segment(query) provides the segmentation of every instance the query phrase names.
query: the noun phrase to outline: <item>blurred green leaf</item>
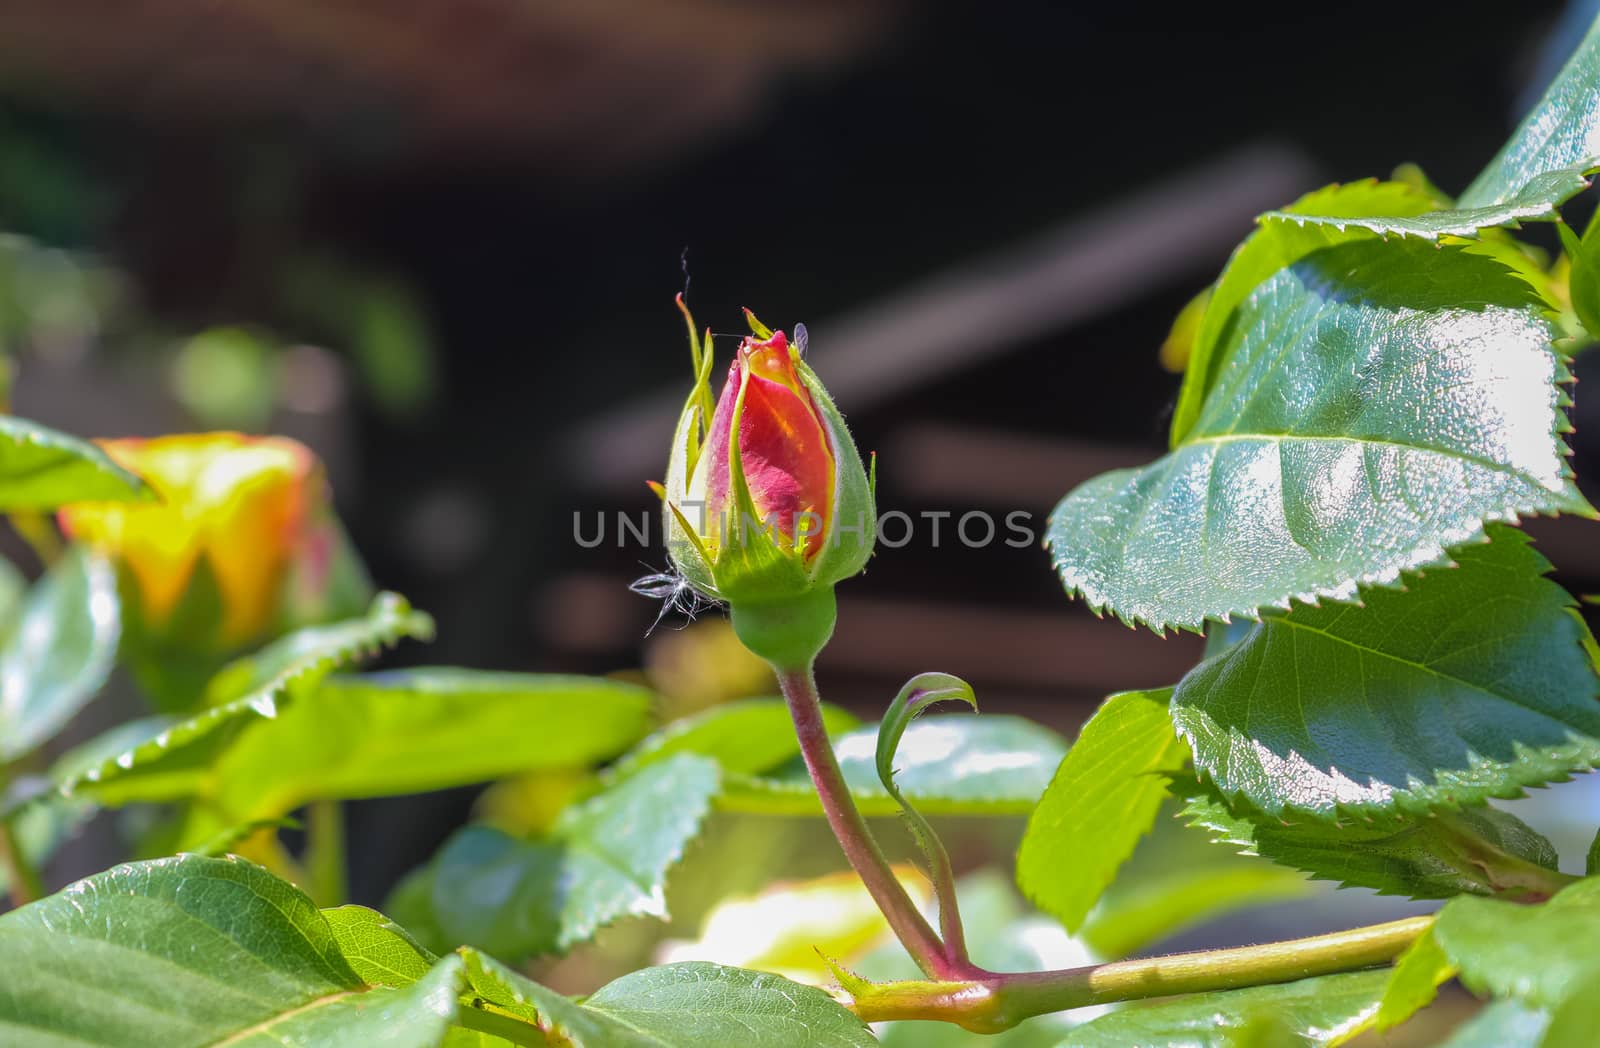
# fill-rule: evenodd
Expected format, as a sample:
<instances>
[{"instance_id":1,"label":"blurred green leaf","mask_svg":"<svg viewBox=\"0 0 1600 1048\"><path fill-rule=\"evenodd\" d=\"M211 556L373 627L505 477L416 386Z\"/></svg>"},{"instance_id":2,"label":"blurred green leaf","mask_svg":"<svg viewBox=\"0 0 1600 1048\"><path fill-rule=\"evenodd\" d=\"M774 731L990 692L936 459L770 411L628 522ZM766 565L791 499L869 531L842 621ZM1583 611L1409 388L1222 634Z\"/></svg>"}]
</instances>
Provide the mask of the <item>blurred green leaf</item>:
<instances>
[{"instance_id":1,"label":"blurred green leaf","mask_svg":"<svg viewBox=\"0 0 1600 1048\"><path fill-rule=\"evenodd\" d=\"M1551 1019L1548 1011L1510 1000L1491 1001L1452 1034L1439 1048L1543 1048L1545 1034ZM1588 1042L1579 1043L1551 1048L1585 1048Z\"/></svg>"},{"instance_id":2,"label":"blurred green leaf","mask_svg":"<svg viewBox=\"0 0 1600 1048\"><path fill-rule=\"evenodd\" d=\"M210 773L219 755L252 726L279 716L280 708L340 666L398 642L401 637L432 638L433 621L396 594L380 594L365 617L327 626L311 627L286 637L231 671L231 680L245 690L239 697L183 720L148 721L139 741L123 751L61 778L62 791L114 806L139 801L169 801L190 798L216 786ZM225 827L213 825L202 834L202 839Z\"/></svg>"},{"instance_id":3,"label":"blurred green leaf","mask_svg":"<svg viewBox=\"0 0 1600 1048\"><path fill-rule=\"evenodd\" d=\"M470 826L455 833L434 859L429 870L432 920L449 943L468 943L509 961L563 951L592 937L601 927L628 915L666 918L665 877L699 829L719 786L719 769L713 761L696 755L681 754L644 768L630 778L566 811L550 835L523 841L490 827Z\"/></svg>"},{"instance_id":4,"label":"blurred green leaf","mask_svg":"<svg viewBox=\"0 0 1600 1048\"><path fill-rule=\"evenodd\" d=\"M462 981L461 960L452 957L405 990L370 989L343 958L327 921L303 894L260 868L238 860L185 856L117 867L0 918L0 1038L10 1043L100 1045L110 1048L188 1048L258 1039L331 1048L430 1048L442 1039L455 1014Z\"/></svg>"},{"instance_id":5,"label":"blurred green leaf","mask_svg":"<svg viewBox=\"0 0 1600 1048\"><path fill-rule=\"evenodd\" d=\"M1488 532L1491 541L1454 550L1457 567L1405 578L1405 589L1370 588L1359 593L1363 605L1337 604L1267 613L1242 642L1191 671L1174 691L1172 716L1192 745L1195 765L1222 790L1269 814L1334 820L1343 812L1383 818L1518 796L1524 787L1560 780L1600 762L1600 683L1586 649L1588 633L1569 595L1544 575L1550 566L1521 531L1497 525Z\"/></svg>"},{"instance_id":6,"label":"blurred green leaf","mask_svg":"<svg viewBox=\"0 0 1600 1048\"><path fill-rule=\"evenodd\" d=\"M1600 955L1594 944L1600 941L1600 879L1586 879L1569 886L1543 905L1532 907L1502 900L1460 895L1441 908L1431 933L1441 952L1458 968L1460 981L1475 992L1512 998L1538 1006L1555 1007L1600 977Z\"/></svg>"},{"instance_id":7,"label":"blurred green leaf","mask_svg":"<svg viewBox=\"0 0 1600 1048\"><path fill-rule=\"evenodd\" d=\"M735 1045L741 1048L868 1048L877 1044L867 1026L822 991L773 975L693 961L639 970L606 984L579 1004L529 980L473 949L461 950L474 996L528 1022L535 1021L570 1048L709 1048Z\"/></svg>"},{"instance_id":8,"label":"blurred green leaf","mask_svg":"<svg viewBox=\"0 0 1600 1048\"><path fill-rule=\"evenodd\" d=\"M113 462L108 455L95 445L22 418L0 414L0 511L49 510L74 502L148 500L155 496L139 477Z\"/></svg>"},{"instance_id":9,"label":"blurred green leaf","mask_svg":"<svg viewBox=\"0 0 1600 1048\"><path fill-rule=\"evenodd\" d=\"M1388 973L1379 971L1324 976L1283 984L1186 996L1150 1005L1126 1007L1091 1021L1071 1031L1061 1043L1061 1048L1127 1048L1131 1045L1182 1046L1186 1048L1282 1048L1333 1045L1372 1024Z\"/></svg>"},{"instance_id":10,"label":"blurred green leaf","mask_svg":"<svg viewBox=\"0 0 1600 1048\"><path fill-rule=\"evenodd\" d=\"M1377 1028L1385 1030L1401 1024L1435 1000L1439 987L1454 977L1457 970L1439 946L1430 929L1417 938L1396 961L1382 999L1377 1018Z\"/></svg>"},{"instance_id":11,"label":"blurred green leaf","mask_svg":"<svg viewBox=\"0 0 1600 1048\"><path fill-rule=\"evenodd\" d=\"M648 731L652 693L639 686L603 678L490 672L453 668L417 668L385 673L331 677L282 706L274 718L253 720L211 761L206 807L236 820L278 817L309 801L398 795L489 781L513 773L545 768L589 766L616 755Z\"/></svg>"},{"instance_id":12,"label":"blurred green leaf","mask_svg":"<svg viewBox=\"0 0 1600 1048\"><path fill-rule=\"evenodd\" d=\"M1017 881L1026 897L1062 922L1069 931L1077 931L1107 885L1144 835L1149 832L1169 785L1165 773L1183 768L1188 760L1188 747L1176 736L1168 709L1172 689L1120 693L1107 698L1086 723L1031 816L1017 856Z\"/></svg>"},{"instance_id":13,"label":"blurred green leaf","mask_svg":"<svg viewBox=\"0 0 1600 1048\"><path fill-rule=\"evenodd\" d=\"M643 740L620 759L608 774L620 780L647 766L680 753L695 753L713 758L728 772L753 775L770 769L799 754L798 743L785 702L781 699L754 698L728 702L670 723ZM845 710L824 704L823 719L830 736L858 726L858 719Z\"/></svg>"},{"instance_id":14,"label":"blurred green leaf","mask_svg":"<svg viewBox=\"0 0 1600 1048\"><path fill-rule=\"evenodd\" d=\"M1166 804L1152 832L1145 837L1087 916L1079 935L1102 958L1126 957L1184 929L1239 909L1305 897L1310 891L1310 882L1302 873L1263 859L1239 854L1236 848L1213 843L1205 833L1180 824Z\"/></svg>"},{"instance_id":15,"label":"blurred green leaf","mask_svg":"<svg viewBox=\"0 0 1600 1048\"><path fill-rule=\"evenodd\" d=\"M264 337L241 327L219 327L197 333L179 348L173 362L173 386L178 399L188 411L206 427L258 431L267 427L275 407L278 383L274 368L277 348Z\"/></svg>"},{"instance_id":16,"label":"blurred green leaf","mask_svg":"<svg viewBox=\"0 0 1600 1048\"><path fill-rule=\"evenodd\" d=\"M115 572L107 562L76 547L67 551L26 595L19 616L0 647L0 765L20 757L57 733L103 686L115 661L120 633L119 604Z\"/></svg>"},{"instance_id":17,"label":"blurred green leaf","mask_svg":"<svg viewBox=\"0 0 1600 1048\"><path fill-rule=\"evenodd\" d=\"M1033 808L1067 749L1057 733L1019 717L992 714L979 716L937 715L924 716L905 730L896 758L897 779L904 794L926 815L1025 814ZM821 814L820 802L802 763L796 759L764 776L729 775L718 806L735 811L769 814ZM895 815L899 809L877 779L875 766L877 725L869 725L834 739L835 753L859 807L868 816Z\"/></svg>"}]
</instances>

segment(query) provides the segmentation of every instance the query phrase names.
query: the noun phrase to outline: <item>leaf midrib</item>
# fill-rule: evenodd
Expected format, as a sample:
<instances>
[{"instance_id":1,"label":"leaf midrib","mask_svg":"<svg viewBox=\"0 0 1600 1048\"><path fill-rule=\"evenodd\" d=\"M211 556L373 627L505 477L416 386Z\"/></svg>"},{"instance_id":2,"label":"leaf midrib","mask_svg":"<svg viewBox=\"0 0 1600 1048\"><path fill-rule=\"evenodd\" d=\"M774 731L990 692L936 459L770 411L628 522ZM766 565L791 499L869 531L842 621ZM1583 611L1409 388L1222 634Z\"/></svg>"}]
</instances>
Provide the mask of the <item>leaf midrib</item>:
<instances>
[{"instance_id":1,"label":"leaf midrib","mask_svg":"<svg viewBox=\"0 0 1600 1048\"><path fill-rule=\"evenodd\" d=\"M1480 455L1426 445L1388 439L1361 436L1323 435L1310 435L1291 433L1266 433L1249 432L1221 434L1186 439L1175 451L1202 444L1216 445L1251 441L1277 443L1292 441L1315 443L1370 445L1438 455L1471 463L1502 474L1509 474L1547 491L1553 491L1545 483L1522 469Z\"/></svg>"}]
</instances>

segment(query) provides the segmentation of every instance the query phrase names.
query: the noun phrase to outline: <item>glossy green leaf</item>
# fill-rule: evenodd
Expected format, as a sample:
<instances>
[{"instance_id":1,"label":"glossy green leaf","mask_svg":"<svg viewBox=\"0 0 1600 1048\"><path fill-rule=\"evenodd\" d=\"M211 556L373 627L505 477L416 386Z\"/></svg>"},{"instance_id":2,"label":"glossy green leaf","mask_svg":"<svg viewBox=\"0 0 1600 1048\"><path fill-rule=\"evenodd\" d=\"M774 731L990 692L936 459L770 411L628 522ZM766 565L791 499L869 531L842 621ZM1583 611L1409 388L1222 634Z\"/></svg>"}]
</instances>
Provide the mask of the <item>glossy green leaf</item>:
<instances>
[{"instance_id":1,"label":"glossy green leaf","mask_svg":"<svg viewBox=\"0 0 1600 1048\"><path fill-rule=\"evenodd\" d=\"M1108 884L1153 824L1169 783L1164 773L1181 769L1188 761L1188 747L1175 735L1168 709L1171 689L1119 693L1108 698L1088 721L1032 813L1017 858L1017 881L1024 894L1037 906L1061 920L1069 931L1077 931Z\"/></svg>"},{"instance_id":2,"label":"glossy green leaf","mask_svg":"<svg viewBox=\"0 0 1600 1048\"><path fill-rule=\"evenodd\" d=\"M1437 239L1444 236L1473 237L1482 229L1519 225L1523 221L1552 220L1559 217L1558 206L1589 187L1581 168L1540 172L1508 195L1504 200L1481 206L1438 209L1409 215L1380 213L1371 215L1329 214L1290 210L1268 212L1260 218L1261 223L1284 222L1302 226L1318 225L1331 227L1341 233L1354 227L1382 235L1397 235Z\"/></svg>"},{"instance_id":3,"label":"glossy green leaf","mask_svg":"<svg viewBox=\"0 0 1600 1048\"><path fill-rule=\"evenodd\" d=\"M106 805L187 799L215 786L211 773L215 759L246 731L262 721L277 718L282 707L337 668L407 637L431 639L433 621L395 594L381 594L364 618L299 631L275 643L253 664L263 670L250 676L252 688L240 697L182 720L158 722L151 734L121 752L77 772L62 782L62 790ZM225 827L213 824L203 835L208 836ZM276 653L291 651L293 655L280 658Z\"/></svg>"},{"instance_id":4,"label":"glossy green leaf","mask_svg":"<svg viewBox=\"0 0 1600 1048\"><path fill-rule=\"evenodd\" d=\"M1435 999L1439 987L1454 977L1457 970L1435 940L1430 929L1418 937L1396 961L1385 989L1377 1017L1377 1029L1386 1030L1404 1022Z\"/></svg>"},{"instance_id":5,"label":"glossy green leaf","mask_svg":"<svg viewBox=\"0 0 1600 1048\"><path fill-rule=\"evenodd\" d=\"M1515 998L1536 1006L1555 1007L1600 977L1600 953L1594 946L1600 939L1600 878L1575 882L1543 905L1532 907L1500 900L1463 896L1452 900L1441 909L1431 931L1440 949L1459 970L1460 981L1475 992Z\"/></svg>"},{"instance_id":6,"label":"glossy green leaf","mask_svg":"<svg viewBox=\"0 0 1600 1048\"><path fill-rule=\"evenodd\" d=\"M903 793L926 815L1025 814L1031 811L1067 749L1060 735L1023 718L1003 715L928 715L906 728L895 759L896 777ZM814 787L798 759L764 776L728 775L718 806L729 810L767 814L822 814ZM878 780L875 767L877 728L874 724L835 738L835 752L860 809L869 816L894 815L900 810Z\"/></svg>"},{"instance_id":7,"label":"glossy green leaf","mask_svg":"<svg viewBox=\"0 0 1600 1048\"><path fill-rule=\"evenodd\" d=\"M455 1014L463 978L459 959L450 959L404 990L368 987L344 958L327 921L303 894L258 867L236 860L186 856L121 866L78 883L49 898L0 917L0 1042L33 1045L104 1045L110 1048L180 1048L225 1044L301 1045L322 1048L430 1048L441 1040Z\"/></svg>"},{"instance_id":8,"label":"glossy green leaf","mask_svg":"<svg viewBox=\"0 0 1600 1048\"><path fill-rule=\"evenodd\" d=\"M1325 976L1283 984L1187 996L1148 1006L1134 1006L1097 1018L1070 1032L1060 1048L1126 1048L1131 1045L1158 1045L1164 1048L1283 1048L1337 1044L1372 1024L1388 973L1376 971Z\"/></svg>"},{"instance_id":9,"label":"glossy green leaf","mask_svg":"<svg viewBox=\"0 0 1600 1048\"><path fill-rule=\"evenodd\" d=\"M1046 539L1067 590L1126 621L1188 629L1300 600L1351 599L1361 585L1395 583L1404 571L1444 562L1448 548L1480 537L1484 524L1539 513L1594 513L1572 483L1563 444L1566 366L1551 345L1555 332L1537 293L1501 263L1462 245L1368 238L1317 250L1268 276L1235 310L1217 350L1217 377L1193 426L1171 453L1147 467L1102 474L1064 498L1052 516Z\"/></svg>"},{"instance_id":10,"label":"glossy green leaf","mask_svg":"<svg viewBox=\"0 0 1600 1048\"><path fill-rule=\"evenodd\" d=\"M626 916L667 917L664 890L667 874L698 831L719 786L719 769L711 759L682 753L645 768L632 777L566 811L549 836L523 841L491 827L470 826L453 835L435 858L431 868L430 904L439 932L449 941L473 945L510 961L565 950L592 937L602 927Z\"/></svg>"},{"instance_id":11,"label":"glossy green leaf","mask_svg":"<svg viewBox=\"0 0 1600 1048\"><path fill-rule=\"evenodd\" d=\"M0 414L0 512L53 509L73 502L146 500L154 497L150 488L138 477L115 463L98 446L21 418Z\"/></svg>"},{"instance_id":12,"label":"glossy green leaf","mask_svg":"<svg viewBox=\"0 0 1600 1048\"><path fill-rule=\"evenodd\" d=\"M1171 429L1172 446L1177 447L1194 427L1224 361L1219 349L1238 310L1258 287L1274 275L1316 251L1353 240L1368 240L1391 232L1438 236L1427 231L1430 225L1459 229L1473 220L1442 208L1437 194L1425 186L1406 182L1369 180L1334 184L1312 191L1281 210L1266 213L1259 221L1259 227L1234 251L1197 326ZM1515 221L1515 214L1482 214L1490 226Z\"/></svg>"},{"instance_id":13,"label":"glossy green leaf","mask_svg":"<svg viewBox=\"0 0 1600 1048\"><path fill-rule=\"evenodd\" d=\"M213 817L241 820L278 817L309 801L398 795L489 781L513 773L553 767L583 767L608 759L645 735L649 727L652 693L636 685L601 678L489 672L451 668L427 668L329 678L280 708L275 718L253 718L212 761L208 779L200 793ZM189 835L206 832L202 821L196 819Z\"/></svg>"},{"instance_id":14,"label":"glossy green leaf","mask_svg":"<svg viewBox=\"0 0 1600 1048\"><path fill-rule=\"evenodd\" d=\"M800 750L786 704L782 699L757 698L728 702L673 722L650 735L621 758L611 771L615 778L623 778L648 765L681 753L701 754L715 759L728 773L755 774L769 770L796 756ZM860 721L844 709L823 704L823 723L831 736L857 727Z\"/></svg>"},{"instance_id":15,"label":"glossy green leaf","mask_svg":"<svg viewBox=\"0 0 1600 1048\"><path fill-rule=\"evenodd\" d=\"M69 550L28 593L0 651L0 765L16 759L56 734L103 686L114 664L120 632L116 574L108 563L82 550Z\"/></svg>"},{"instance_id":16,"label":"glossy green leaf","mask_svg":"<svg viewBox=\"0 0 1600 1048\"><path fill-rule=\"evenodd\" d=\"M1556 872L1556 854L1548 841L1512 815L1492 809L1474 809L1401 819L1376 825L1360 821L1339 825L1308 818L1293 821L1253 811L1240 802L1231 803L1212 787L1192 782L1184 784L1185 818L1217 839L1324 880L1415 898L1448 898L1460 894L1546 895L1564 886L1568 878Z\"/></svg>"},{"instance_id":17,"label":"glossy green leaf","mask_svg":"<svg viewBox=\"0 0 1600 1048\"><path fill-rule=\"evenodd\" d=\"M1519 530L1492 528L1492 541L1455 550L1458 566L1407 579L1408 590L1370 589L1359 594L1366 606L1333 604L1265 615L1242 642L1191 671L1174 691L1173 718L1192 745L1195 766L1229 795L1240 795L1261 811L1333 818L1340 813L1424 812L1519 795L1524 787L1555 781L1600 762L1600 683L1585 648L1588 633L1566 592L1542 575L1550 567Z\"/></svg>"},{"instance_id":18,"label":"glossy green leaf","mask_svg":"<svg viewBox=\"0 0 1600 1048\"><path fill-rule=\"evenodd\" d=\"M1500 151L1462 194L1458 206L1469 208L1488 206L1509 200L1540 175L1567 169L1585 170L1600 156L1600 91L1595 88L1600 79L1600 21L1595 22L1545 94Z\"/></svg>"}]
</instances>

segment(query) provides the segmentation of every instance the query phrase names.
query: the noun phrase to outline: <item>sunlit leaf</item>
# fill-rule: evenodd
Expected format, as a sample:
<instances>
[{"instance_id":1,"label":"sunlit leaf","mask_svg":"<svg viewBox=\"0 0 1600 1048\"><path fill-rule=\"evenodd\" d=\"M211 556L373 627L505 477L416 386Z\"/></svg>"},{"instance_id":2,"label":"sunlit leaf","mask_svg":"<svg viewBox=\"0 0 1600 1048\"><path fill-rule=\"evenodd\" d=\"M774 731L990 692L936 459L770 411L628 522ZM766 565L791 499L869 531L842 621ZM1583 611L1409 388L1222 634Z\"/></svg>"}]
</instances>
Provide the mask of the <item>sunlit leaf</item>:
<instances>
[{"instance_id":1,"label":"sunlit leaf","mask_svg":"<svg viewBox=\"0 0 1600 1048\"><path fill-rule=\"evenodd\" d=\"M211 768L218 755L254 724L277 717L281 705L292 701L296 691L314 684L338 667L407 637L432 638L433 621L394 594L381 594L365 617L329 626L310 627L278 642L252 664L251 689L240 697L185 719L148 723L145 737L122 751L74 773L60 784L63 792L87 797L103 804L116 805L139 801L181 800L199 794L211 779ZM212 826L206 832L206 837L224 827Z\"/></svg>"},{"instance_id":2,"label":"sunlit leaf","mask_svg":"<svg viewBox=\"0 0 1600 1048\"><path fill-rule=\"evenodd\" d=\"M759 698L728 702L671 723L647 737L618 761L613 774L619 778L679 753L693 753L712 757L728 772L748 774L762 773L798 755L798 741L784 700ZM857 727L858 720L844 709L823 704L824 727L833 735Z\"/></svg>"},{"instance_id":3,"label":"sunlit leaf","mask_svg":"<svg viewBox=\"0 0 1600 1048\"><path fill-rule=\"evenodd\" d=\"M1541 906L1531 907L1501 900L1462 896L1447 902L1433 925L1432 935L1442 953L1459 969L1459 978L1469 989L1499 997L1513 997L1533 1005L1555 1007L1600 977L1600 955L1593 947L1600 938L1600 878L1578 881Z\"/></svg>"},{"instance_id":4,"label":"sunlit leaf","mask_svg":"<svg viewBox=\"0 0 1600 1048\"><path fill-rule=\"evenodd\" d=\"M1017 859L1017 881L1027 898L1062 921L1069 931L1077 931L1099 897L1153 823L1168 786L1164 773L1178 770L1188 762L1188 748L1174 731L1168 709L1171 689L1114 694L1097 709L1066 756L1030 818Z\"/></svg>"},{"instance_id":5,"label":"sunlit leaf","mask_svg":"<svg viewBox=\"0 0 1600 1048\"><path fill-rule=\"evenodd\" d=\"M404 989L370 988L345 960L327 921L303 894L260 868L238 860L186 856L121 866L78 883L49 898L0 917L0 1040L17 1044L105 1045L109 1048L181 1048L252 1042L334 1048L430 1048L441 1040L454 1016L463 980L460 960L452 957Z\"/></svg>"},{"instance_id":6,"label":"sunlit leaf","mask_svg":"<svg viewBox=\"0 0 1600 1048\"><path fill-rule=\"evenodd\" d=\"M1036 803L1067 748L1058 734L1020 717L988 714L979 716L928 715L907 727L895 758L896 778L904 794L925 814L1027 814ZM822 814L815 789L798 759L764 776L729 775L718 806L737 811L770 814ZM880 783L875 770L877 727L873 725L834 738L835 751L859 807L868 815L894 815L899 809Z\"/></svg>"},{"instance_id":7,"label":"sunlit leaf","mask_svg":"<svg viewBox=\"0 0 1600 1048\"><path fill-rule=\"evenodd\" d=\"M1498 204L1513 198L1522 188L1543 174L1571 169L1584 170L1600 155L1600 93L1594 89L1600 74L1600 21L1591 27L1563 69L1513 135L1460 197L1459 207L1471 208Z\"/></svg>"},{"instance_id":8,"label":"sunlit leaf","mask_svg":"<svg viewBox=\"0 0 1600 1048\"><path fill-rule=\"evenodd\" d=\"M1056 507L1046 536L1067 590L1127 621L1187 629L1300 601L1353 598L1361 585L1395 583L1403 572L1445 561L1447 548L1481 537L1485 523L1542 513L1594 513L1572 484L1563 443L1566 367L1551 345L1555 333L1539 295L1501 263L1463 246L1368 238L1323 248L1271 273L1237 308L1217 349L1216 378L1193 425L1173 451L1148 467L1105 474L1078 488Z\"/></svg>"},{"instance_id":9,"label":"sunlit leaf","mask_svg":"<svg viewBox=\"0 0 1600 1048\"><path fill-rule=\"evenodd\" d=\"M563 951L592 937L599 929L625 916L667 917L664 889L667 874L699 829L719 785L719 768L707 758L681 753L654 765L567 811L549 835L522 840L490 827L470 826L456 833L435 857L429 872L429 903L434 923L447 942L470 944L509 961Z\"/></svg>"},{"instance_id":10,"label":"sunlit leaf","mask_svg":"<svg viewBox=\"0 0 1600 1048\"><path fill-rule=\"evenodd\" d=\"M1225 791L1270 814L1297 813L1332 819L1342 810L1370 815L1395 811L1419 813L1520 795L1522 788L1557 780L1600 762L1600 682L1585 648L1587 631L1567 593L1542 575L1550 567L1519 530L1492 528L1492 541L1455 550L1458 566L1406 579L1406 590L1370 589L1359 594L1366 606L1333 604L1265 615L1242 642L1197 667L1179 683L1173 698L1173 719L1192 744L1195 766Z\"/></svg>"},{"instance_id":11,"label":"sunlit leaf","mask_svg":"<svg viewBox=\"0 0 1600 1048\"><path fill-rule=\"evenodd\" d=\"M1131 1045L1156 1045L1189 1048L1282 1048L1335 1045L1372 1024L1388 973L1377 971L1324 976L1290 983L1181 997L1152 1005L1125 1008L1093 1020L1069 1032L1060 1048L1126 1048Z\"/></svg>"}]
</instances>

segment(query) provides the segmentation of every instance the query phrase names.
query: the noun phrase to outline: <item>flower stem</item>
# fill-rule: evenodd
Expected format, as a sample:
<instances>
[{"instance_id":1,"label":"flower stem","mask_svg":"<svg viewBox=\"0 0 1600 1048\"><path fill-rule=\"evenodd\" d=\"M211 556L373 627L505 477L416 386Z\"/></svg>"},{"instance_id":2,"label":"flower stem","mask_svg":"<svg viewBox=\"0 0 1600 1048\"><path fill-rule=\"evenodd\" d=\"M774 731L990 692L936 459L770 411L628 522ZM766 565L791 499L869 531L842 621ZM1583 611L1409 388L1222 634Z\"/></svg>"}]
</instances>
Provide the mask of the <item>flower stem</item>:
<instances>
[{"instance_id":1,"label":"flower stem","mask_svg":"<svg viewBox=\"0 0 1600 1048\"><path fill-rule=\"evenodd\" d=\"M307 808L307 845L304 858L308 892L322 907L341 906L347 899L345 827L341 802L334 800L318 800L310 803Z\"/></svg>"},{"instance_id":2,"label":"flower stem","mask_svg":"<svg viewBox=\"0 0 1600 1048\"><path fill-rule=\"evenodd\" d=\"M1319 936L1269 944L1113 962L1071 969L1031 973L985 973L977 978L943 982L855 983L847 986L856 1015L869 1022L906 1019L947 1021L977 1032L997 1033L1033 1016L1090 1005L1163 996L1251 987L1371 967L1390 962L1430 925L1433 918L1424 916Z\"/></svg>"},{"instance_id":3,"label":"flower stem","mask_svg":"<svg viewBox=\"0 0 1600 1048\"><path fill-rule=\"evenodd\" d=\"M966 979L976 972L970 965L948 956L943 944L893 872L857 808L826 733L812 670L808 665L802 669L778 669L778 679L796 729L802 755L817 790L829 825L847 858L906 950L926 974L935 979Z\"/></svg>"}]
</instances>

